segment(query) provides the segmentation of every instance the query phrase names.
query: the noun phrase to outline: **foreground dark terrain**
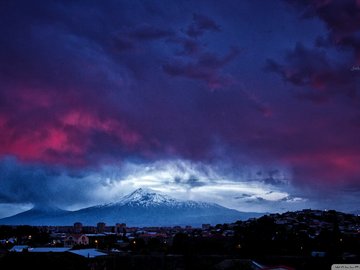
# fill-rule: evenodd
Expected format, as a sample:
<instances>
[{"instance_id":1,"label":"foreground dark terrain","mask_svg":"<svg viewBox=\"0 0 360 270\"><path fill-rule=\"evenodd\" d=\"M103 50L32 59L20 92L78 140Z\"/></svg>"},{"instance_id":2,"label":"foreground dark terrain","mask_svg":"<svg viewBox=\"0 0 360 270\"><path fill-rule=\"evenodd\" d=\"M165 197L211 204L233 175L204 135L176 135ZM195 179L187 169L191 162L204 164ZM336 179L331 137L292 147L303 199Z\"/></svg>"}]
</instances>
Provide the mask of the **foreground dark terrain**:
<instances>
[{"instance_id":1,"label":"foreground dark terrain","mask_svg":"<svg viewBox=\"0 0 360 270\"><path fill-rule=\"evenodd\" d=\"M1 246L0 269L60 269L64 270L99 269L221 269L330 269L333 263L360 263L360 220L359 216L331 211L303 210L303 211L266 215L261 218L227 224L218 224L214 226L205 223L201 228L179 227L127 228L124 223L109 227L100 222L94 227L82 227L80 223L73 226L49 227L11 226L0 226ZM75 239L82 239L80 244Z\"/></svg>"}]
</instances>

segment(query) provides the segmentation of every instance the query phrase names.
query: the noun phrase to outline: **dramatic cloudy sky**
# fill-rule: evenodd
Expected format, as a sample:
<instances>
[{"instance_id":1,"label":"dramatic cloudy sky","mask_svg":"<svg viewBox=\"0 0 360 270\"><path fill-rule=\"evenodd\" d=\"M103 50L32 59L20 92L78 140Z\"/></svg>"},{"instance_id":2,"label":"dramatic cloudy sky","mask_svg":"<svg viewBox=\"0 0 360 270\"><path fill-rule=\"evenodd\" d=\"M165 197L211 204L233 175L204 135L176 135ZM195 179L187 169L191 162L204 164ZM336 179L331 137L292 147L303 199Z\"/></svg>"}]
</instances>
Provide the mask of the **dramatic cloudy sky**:
<instances>
[{"instance_id":1,"label":"dramatic cloudy sky","mask_svg":"<svg viewBox=\"0 0 360 270\"><path fill-rule=\"evenodd\" d=\"M306 208L327 208L350 211L356 210L360 204L360 28L360 0L354 0L248 0L148 1L144 0L124 1L119 0L95 1L1 0L0 5L0 218L38 205L51 204L67 210L113 201L139 187L148 187L181 199L193 199L214 202L244 211L282 211Z\"/></svg>"}]
</instances>

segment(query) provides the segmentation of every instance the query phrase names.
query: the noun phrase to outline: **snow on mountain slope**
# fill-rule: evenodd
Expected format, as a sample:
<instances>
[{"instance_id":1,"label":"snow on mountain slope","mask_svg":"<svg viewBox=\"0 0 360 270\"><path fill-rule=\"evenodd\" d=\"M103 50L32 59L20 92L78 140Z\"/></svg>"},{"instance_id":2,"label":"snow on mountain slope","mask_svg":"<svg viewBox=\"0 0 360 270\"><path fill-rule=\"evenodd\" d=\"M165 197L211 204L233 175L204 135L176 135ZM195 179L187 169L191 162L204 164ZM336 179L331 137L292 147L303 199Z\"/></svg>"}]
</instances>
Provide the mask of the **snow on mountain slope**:
<instances>
[{"instance_id":1,"label":"snow on mountain slope","mask_svg":"<svg viewBox=\"0 0 360 270\"><path fill-rule=\"evenodd\" d=\"M174 206L178 204L178 201L166 195L157 193L149 189L140 188L122 198L117 204L122 205L144 206L165 205L170 206Z\"/></svg>"},{"instance_id":2,"label":"snow on mountain slope","mask_svg":"<svg viewBox=\"0 0 360 270\"><path fill-rule=\"evenodd\" d=\"M150 189L140 188L134 191L128 195L124 196L120 201L113 203L102 205L105 206L110 206L115 205L120 206L124 205L133 206L138 206L149 207L162 206L173 207L177 208L182 207L207 207L216 206L216 204L194 201L189 200L185 201L177 200L169 196L164 194L158 193Z\"/></svg>"}]
</instances>

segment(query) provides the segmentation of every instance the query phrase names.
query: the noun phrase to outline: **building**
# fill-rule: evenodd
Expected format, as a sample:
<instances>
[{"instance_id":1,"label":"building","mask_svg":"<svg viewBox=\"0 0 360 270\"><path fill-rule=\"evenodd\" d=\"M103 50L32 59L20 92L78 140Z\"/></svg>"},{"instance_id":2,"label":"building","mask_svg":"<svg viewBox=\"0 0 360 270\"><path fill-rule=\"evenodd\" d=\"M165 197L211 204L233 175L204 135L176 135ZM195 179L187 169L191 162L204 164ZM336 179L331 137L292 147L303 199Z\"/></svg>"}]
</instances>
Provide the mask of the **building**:
<instances>
[{"instance_id":1,"label":"building","mask_svg":"<svg viewBox=\"0 0 360 270\"><path fill-rule=\"evenodd\" d=\"M116 223L115 228L115 233L118 234L126 233L126 224L124 223Z\"/></svg>"},{"instance_id":2,"label":"building","mask_svg":"<svg viewBox=\"0 0 360 270\"><path fill-rule=\"evenodd\" d=\"M72 247L78 245L89 245L89 238L87 235L83 234L72 234L65 238L64 243L64 247Z\"/></svg>"},{"instance_id":3,"label":"building","mask_svg":"<svg viewBox=\"0 0 360 270\"><path fill-rule=\"evenodd\" d=\"M106 224L104 222L101 222L97 223L97 231L98 233L102 233L105 232Z\"/></svg>"},{"instance_id":4,"label":"building","mask_svg":"<svg viewBox=\"0 0 360 270\"><path fill-rule=\"evenodd\" d=\"M83 228L83 226L81 222L75 222L73 226L74 228L74 232L77 234L81 233Z\"/></svg>"}]
</instances>

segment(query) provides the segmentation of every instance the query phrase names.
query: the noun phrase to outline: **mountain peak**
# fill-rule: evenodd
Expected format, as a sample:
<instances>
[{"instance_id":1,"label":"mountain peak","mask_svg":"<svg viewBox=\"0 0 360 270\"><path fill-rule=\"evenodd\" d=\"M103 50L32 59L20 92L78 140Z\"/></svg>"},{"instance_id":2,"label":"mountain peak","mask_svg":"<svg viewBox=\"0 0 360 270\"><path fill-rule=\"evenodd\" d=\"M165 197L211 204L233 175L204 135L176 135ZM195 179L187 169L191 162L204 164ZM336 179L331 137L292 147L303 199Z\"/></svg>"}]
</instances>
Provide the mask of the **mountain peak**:
<instances>
[{"instance_id":1,"label":"mountain peak","mask_svg":"<svg viewBox=\"0 0 360 270\"><path fill-rule=\"evenodd\" d=\"M168 196L163 194L158 193L153 190L146 188L139 188L134 191L128 195L123 198L120 202L121 204L125 204L147 206L156 205L169 204L173 204L177 201Z\"/></svg>"},{"instance_id":2,"label":"mountain peak","mask_svg":"<svg viewBox=\"0 0 360 270\"><path fill-rule=\"evenodd\" d=\"M149 188L146 188L142 187L140 188L139 188L135 190L131 193L130 192L130 196L133 195L139 194L140 195L144 195L153 193L157 193L155 191Z\"/></svg>"}]
</instances>

